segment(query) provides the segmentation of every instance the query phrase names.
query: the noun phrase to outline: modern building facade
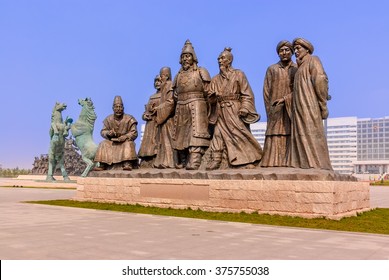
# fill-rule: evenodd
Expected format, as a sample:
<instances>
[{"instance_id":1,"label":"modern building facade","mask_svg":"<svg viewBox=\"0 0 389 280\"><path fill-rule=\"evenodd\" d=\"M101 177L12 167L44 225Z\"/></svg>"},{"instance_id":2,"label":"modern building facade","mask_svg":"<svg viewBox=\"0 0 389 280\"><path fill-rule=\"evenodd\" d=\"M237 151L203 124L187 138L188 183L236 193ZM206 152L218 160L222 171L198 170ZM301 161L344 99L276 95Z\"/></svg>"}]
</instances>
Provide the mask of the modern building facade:
<instances>
[{"instance_id":1,"label":"modern building facade","mask_svg":"<svg viewBox=\"0 0 389 280\"><path fill-rule=\"evenodd\" d=\"M355 173L360 174L384 174L389 172L389 117L382 118L370 118L358 119L358 124L357 128L358 132L357 143L357 161L355 161Z\"/></svg>"}]
</instances>

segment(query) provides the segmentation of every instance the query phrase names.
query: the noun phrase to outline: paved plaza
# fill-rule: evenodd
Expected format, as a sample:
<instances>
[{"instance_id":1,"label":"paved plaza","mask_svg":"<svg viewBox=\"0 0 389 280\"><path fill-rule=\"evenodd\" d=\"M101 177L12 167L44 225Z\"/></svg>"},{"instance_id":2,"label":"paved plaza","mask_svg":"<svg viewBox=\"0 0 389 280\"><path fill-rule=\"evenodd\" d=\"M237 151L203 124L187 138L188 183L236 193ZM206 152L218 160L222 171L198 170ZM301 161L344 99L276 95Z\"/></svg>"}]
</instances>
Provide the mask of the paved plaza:
<instances>
[{"instance_id":1,"label":"paved plaza","mask_svg":"<svg viewBox=\"0 0 389 280\"><path fill-rule=\"evenodd\" d=\"M203 220L94 210L21 203L21 201L34 200L66 199L74 197L76 191L68 183L65 189L54 189L15 187L0 187L0 259L41 259L45 260L56 259L113 259L117 260L144 259L154 260L159 259L169 260L178 259L190 260L205 259L267 259L304 260L308 259L331 260L345 259L356 260L376 259L389 260L389 235L385 235L318 230ZM371 187L371 207L389 207L389 187ZM25 180L14 185L32 186L33 181ZM0 186L9 185L4 179L0 179ZM58 188L63 186L58 182Z\"/></svg>"}]
</instances>

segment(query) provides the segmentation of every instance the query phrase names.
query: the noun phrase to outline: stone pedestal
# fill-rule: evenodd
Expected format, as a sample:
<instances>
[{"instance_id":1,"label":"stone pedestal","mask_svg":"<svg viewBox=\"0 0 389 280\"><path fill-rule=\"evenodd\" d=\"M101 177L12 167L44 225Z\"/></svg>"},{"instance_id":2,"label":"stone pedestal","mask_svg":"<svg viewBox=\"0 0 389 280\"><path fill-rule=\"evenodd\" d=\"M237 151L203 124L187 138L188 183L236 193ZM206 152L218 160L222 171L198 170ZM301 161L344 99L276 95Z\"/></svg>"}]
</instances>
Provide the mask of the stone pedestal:
<instances>
[{"instance_id":1,"label":"stone pedestal","mask_svg":"<svg viewBox=\"0 0 389 280\"><path fill-rule=\"evenodd\" d=\"M330 171L303 170L286 168L244 170L231 170L223 172L187 171L180 172L173 170L160 171L156 170L137 170L129 172L113 171L100 173L94 172L90 175L97 177L79 178L77 192L75 200L84 201L107 202L126 204L133 204L180 209L190 208L205 210L203 211L262 213L296 216L307 218L323 217L331 219L337 219L370 210L369 184L365 182L358 182L349 176L342 176ZM221 179L212 179L208 177L218 177ZM274 179L263 179L268 177Z\"/></svg>"}]
</instances>

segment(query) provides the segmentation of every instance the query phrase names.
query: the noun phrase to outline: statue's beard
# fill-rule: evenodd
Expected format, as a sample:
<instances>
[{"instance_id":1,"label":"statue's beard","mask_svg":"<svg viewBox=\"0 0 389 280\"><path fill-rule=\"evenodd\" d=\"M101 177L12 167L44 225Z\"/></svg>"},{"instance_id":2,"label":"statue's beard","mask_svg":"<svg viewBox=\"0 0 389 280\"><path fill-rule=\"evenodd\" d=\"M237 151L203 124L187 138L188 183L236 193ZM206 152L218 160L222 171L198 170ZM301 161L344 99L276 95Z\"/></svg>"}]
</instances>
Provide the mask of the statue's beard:
<instances>
[{"instance_id":1,"label":"statue's beard","mask_svg":"<svg viewBox=\"0 0 389 280\"><path fill-rule=\"evenodd\" d=\"M229 66L221 65L219 65L220 73L222 76L226 77L228 72L230 68Z\"/></svg>"}]
</instances>

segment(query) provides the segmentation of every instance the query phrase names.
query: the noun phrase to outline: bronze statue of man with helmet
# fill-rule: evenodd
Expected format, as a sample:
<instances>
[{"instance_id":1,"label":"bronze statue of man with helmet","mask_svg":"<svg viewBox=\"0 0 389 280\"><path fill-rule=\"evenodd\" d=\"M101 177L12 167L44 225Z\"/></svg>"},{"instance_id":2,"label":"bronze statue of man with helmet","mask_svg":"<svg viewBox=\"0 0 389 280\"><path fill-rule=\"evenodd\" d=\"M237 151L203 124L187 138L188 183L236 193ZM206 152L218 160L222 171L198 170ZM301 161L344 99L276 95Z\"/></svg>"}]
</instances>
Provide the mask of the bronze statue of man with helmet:
<instances>
[{"instance_id":1,"label":"bronze statue of man with helmet","mask_svg":"<svg viewBox=\"0 0 389 280\"><path fill-rule=\"evenodd\" d=\"M210 141L210 134L208 128L208 104L207 99L208 89L211 78L207 70L197 65L198 60L191 42L187 40L182 50L180 58L181 68L173 81L174 96L176 103L173 134L172 136L173 142L173 147L177 152L177 159L176 168L182 168L186 167L187 170L196 170L200 167L202 156L209 145Z\"/></svg>"}]
</instances>

